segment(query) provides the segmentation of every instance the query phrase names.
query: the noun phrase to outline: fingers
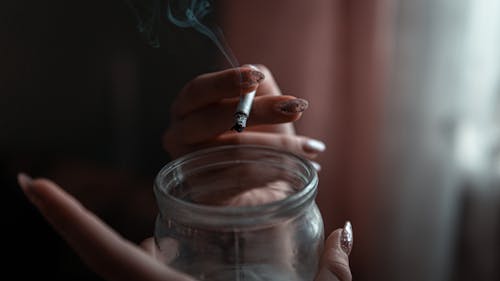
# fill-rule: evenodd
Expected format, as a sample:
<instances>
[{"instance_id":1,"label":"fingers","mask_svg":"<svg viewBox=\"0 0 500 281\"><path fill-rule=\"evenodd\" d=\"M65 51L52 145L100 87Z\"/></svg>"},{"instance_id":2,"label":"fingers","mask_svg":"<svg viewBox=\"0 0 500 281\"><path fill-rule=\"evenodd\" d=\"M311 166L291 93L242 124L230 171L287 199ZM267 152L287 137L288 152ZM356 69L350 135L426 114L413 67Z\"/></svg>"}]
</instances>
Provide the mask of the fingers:
<instances>
[{"instance_id":1,"label":"fingers","mask_svg":"<svg viewBox=\"0 0 500 281\"><path fill-rule=\"evenodd\" d=\"M272 97L257 97L255 100L255 106L253 106L250 114L249 125L250 126L281 123L288 123L297 120L308 107L308 101L303 99L297 98L290 96L276 96Z\"/></svg>"},{"instance_id":2,"label":"fingers","mask_svg":"<svg viewBox=\"0 0 500 281\"><path fill-rule=\"evenodd\" d=\"M176 157L192 151L220 145L256 145L269 146L288 151L302 156L310 160L315 159L318 155L326 150L326 146L322 141L303 136L253 131L247 131L243 133L230 132L222 134L211 140L200 144L196 144L188 146L177 144L170 140L174 139L165 134L165 145L171 145L165 149L168 151L174 151L178 153L171 156ZM321 168L320 165L314 161L313 164L318 172Z\"/></svg>"},{"instance_id":3,"label":"fingers","mask_svg":"<svg viewBox=\"0 0 500 281\"><path fill-rule=\"evenodd\" d=\"M139 246L148 254L151 256L156 258L158 253L156 245L154 241L154 238L150 237L141 242Z\"/></svg>"},{"instance_id":4,"label":"fingers","mask_svg":"<svg viewBox=\"0 0 500 281\"><path fill-rule=\"evenodd\" d=\"M268 95L280 95L282 94L278 85L274 78L274 77L271 72L266 66L259 64L255 65L252 66L262 72L265 77L265 80L260 83L258 87L257 95L267 96Z\"/></svg>"},{"instance_id":5,"label":"fingers","mask_svg":"<svg viewBox=\"0 0 500 281\"><path fill-rule=\"evenodd\" d=\"M256 89L259 83L263 81L265 76L261 71L249 66L235 68L213 73L204 74L197 77L188 83L181 92L172 106L173 118L181 118L193 111L195 111L226 98L232 98L239 97L239 95L248 93Z\"/></svg>"},{"instance_id":6,"label":"fingers","mask_svg":"<svg viewBox=\"0 0 500 281\"><path fill-rule=\"evenodd\" d=\"M348 256L352 248L352 228L350 222L347 222L343 229L337 229L329 236L325 244L325 249L321 261L319 272L315 280L318 281L351 281L352 277L350 269Z\"/></svg>"},{"instance_id":7,"label":"fingers","mask_svg":"<svg viewBox=\"0 0 500 281\"><path fill-rule=\"evenodd\" d=\"M216 139L216 143L224 145L245 144L264 145L286 150L305 157L309 159L313 159L317 157L319 153L325 151L326 146L323 142L303 136L289 135L271 133L261 132L247 132L243 134L235 133L223 134Z\"/></svg>"},{"instance_id":8,"label":"fingers","mask_svg":"<svg viewBox=\"0 0 500 281\"><path fill-rule=\"evenodd\" d=\"M219 72L201 75L190 82L181 92L172 107L172 113L171 124L163 136L163 144L166 151L174 158L199 148L210 146L218 136L230 133L230 129L234 124L234 113L241 95L257 89L256 96L253 101L252 107L245 132L264 132L288 135L294 135L293 122L299 119L308 106L308 101L290 96L283 96L271 73L265 66L260 65L257 67L248 65L242 67Z\"/></svg>"},{"instance_id":9,"label":"fingers","mask_svg":"<svg viewBox=\"0 0 500 281\"><path fill-rule=\"evenodd\" d=\"M32 179L26 175L20 173L18 180L25 194L57 231L93 270L107 280L128 280L132 281L147 280L153 281L168 280L175 280L192 281L192 279L158 262L131 243L121 237L93 214L82 206L79 202L54 183L45 179Z\"/></svg>"},{"instance_id":10,"label":"fingers","mask_svg":"<svg viewBox=\"0 0 500 281\"><path fill-rule=\"evenodd\" d=\"M229 69L222 71L200 75L188 83L181 91L172 106L171 110L174 119L181 118L193 111L195 111L226 98L237 98L242 94L246 94L257 89L256 96L272 96L281 95L279 88L270 71L263 65L256 66L250 65L246 65L241 67Z\"/></svg>"},{"instance_id":11,"label":"fingers","mask_svg":"<svg viewBox=\"0 0 500 281\"><path fill-rule=\"evenodd\" d=\"M140 247L148 254L153 257L158 261L163 264L169 264L177 257L178 251L178 243L175 239L167 238L166 237L159 240L159 244L158 247L154 239L155 238L151 237L146 239L140 243Z\"/></svg>"},{"instance_id":12,"label":"fingers","mask_svg":"<svg viewBox=\"0 0 500 281\"><path fill-rule=\"evenodd\" d=\"M282 95L281 91L274 78L271 72L268 68L263 65L252 65L252 67L256 68L262 72L266 78L263 82L259 84L257 91L257 96L277 96ZM248 131L252 131L271 132L287 134L295 134L293 123L289 123L273 124L269 124L252 126L246 129Z\"/></svg>"},{"instance_id":13,"label":"fingers","mask_svg":"<svg viewBox=\"0 0 500 281\"><path fill-rule=\"evenodd\" d=\"M234 123L233 116L238 100L232 100L223 102L192 113L180 121L173 123L168 132L170 138L186 144L194 144L203 142L213 138L218 135L228 131ZM300 118L302 112L307 109L307 101L290 96L267 96L265 97L256 97L254 101L248 122L249 127L266 124L276 124L292 122Z\"/></svg>"}]
</instances>

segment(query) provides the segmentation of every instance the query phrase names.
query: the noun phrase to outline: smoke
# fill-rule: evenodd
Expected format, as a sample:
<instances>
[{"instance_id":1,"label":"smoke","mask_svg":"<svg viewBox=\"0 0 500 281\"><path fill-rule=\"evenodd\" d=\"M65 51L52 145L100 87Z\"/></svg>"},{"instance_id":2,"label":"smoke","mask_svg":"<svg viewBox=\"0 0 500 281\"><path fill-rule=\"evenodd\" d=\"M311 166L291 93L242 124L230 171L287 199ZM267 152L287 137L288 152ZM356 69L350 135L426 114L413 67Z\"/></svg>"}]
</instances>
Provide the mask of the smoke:
<instances>
[{"instance_id":1,"label":"smoke","mask_svg":"<svg viewBox=\"0 0 500 281\"><path fill-rule=\"evenodd\" d=\"M161 0L124 0L129 7L133 14L136 20L137 24L136 28L143 36L147 44L155 48L160 47L159 36L160 23L161 7Z\"/></svg>"},{"instance_id":2,"label":"smoke","mask_svg":"<svg viewBox=\"0 0 500 281\"><path fill-rule=\"evenodd\" d=\"M215 23L213 9L213 1L207 0L171 0L167 2L167 18L175 25L182 28L192 28L206 36L216 45L231 65L233 68L239 65L234 55L228 45L220 28Z\"/></svg>"},{"instance_id":3,"label":"smoke","mask_svg":"<svg viewBox=\"0 0 500 281\"><path fill-rule=\"evenodd\" d=\"M208 37L222 53L232 67L237 67L239 63L229 47L225 39L222 30L217 26L213 0L124 0L132 11L137 23L137 28L149 45L156 48L160 47L159 34L162 19L164 18L180 28L191 28Z\"/></svg>"}]
</instances>

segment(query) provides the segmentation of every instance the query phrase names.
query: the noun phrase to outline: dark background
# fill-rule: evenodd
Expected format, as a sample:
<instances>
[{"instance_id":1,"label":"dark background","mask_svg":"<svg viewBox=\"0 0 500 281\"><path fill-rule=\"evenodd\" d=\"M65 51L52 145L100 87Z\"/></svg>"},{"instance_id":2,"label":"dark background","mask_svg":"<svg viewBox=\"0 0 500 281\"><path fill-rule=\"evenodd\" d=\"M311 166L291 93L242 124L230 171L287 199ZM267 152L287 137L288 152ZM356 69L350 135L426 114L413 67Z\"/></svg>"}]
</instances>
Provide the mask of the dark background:
<instances>
[{"instance_id":1,"label":"dark background","mask_svg":"<svg viewBox=\"0 0 500 281\"><path fill-rule=\"evenodd\" d=\"M7 272L16 281L35 277L42 280L100 280L89 271L28 202L17 185L16 176L21 170L35 177L41 176L52 178L124 236L137 243L152 234L155 205L152 194L152 184L155 173L170 160L161 147L161 136L168 124L169 104L185 83L201 73L216 70L222 66L215 64L215 49L205 37L191 30L182 29L163 21L159 25L160 48L151 48L136 27L138 23L135 13L121 0L97 1L21 1L1 1L0 13L0 183L4 191L2 199L4 257Z\"/></svg>"}]
</instances>

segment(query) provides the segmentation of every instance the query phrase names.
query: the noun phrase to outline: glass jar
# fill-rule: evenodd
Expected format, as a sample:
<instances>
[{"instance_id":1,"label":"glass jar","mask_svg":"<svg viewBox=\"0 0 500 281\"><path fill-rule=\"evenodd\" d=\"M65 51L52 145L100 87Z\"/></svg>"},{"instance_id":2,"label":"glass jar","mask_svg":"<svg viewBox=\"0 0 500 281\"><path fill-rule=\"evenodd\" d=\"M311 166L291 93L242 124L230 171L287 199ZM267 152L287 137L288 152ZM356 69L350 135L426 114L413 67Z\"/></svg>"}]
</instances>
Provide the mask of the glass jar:
<instances>
[{"instance_id":1,"label":"glass jar","mask_svg":"<svg viewBox=\"0 0 500 281\"><path fill-rule=\"evenodd\" d=\"M200 280L220 281L235 280L304 281L313 280L316 274L324 240L323 221L315 201L317 191L318 177L316 171L309 161L291 153L268 147L244 145L222 146L198 151L184 156L167 164L157 175L154 190L159 209L154 232L156 244L165 263Z\"/></svg>"}]
</instances>

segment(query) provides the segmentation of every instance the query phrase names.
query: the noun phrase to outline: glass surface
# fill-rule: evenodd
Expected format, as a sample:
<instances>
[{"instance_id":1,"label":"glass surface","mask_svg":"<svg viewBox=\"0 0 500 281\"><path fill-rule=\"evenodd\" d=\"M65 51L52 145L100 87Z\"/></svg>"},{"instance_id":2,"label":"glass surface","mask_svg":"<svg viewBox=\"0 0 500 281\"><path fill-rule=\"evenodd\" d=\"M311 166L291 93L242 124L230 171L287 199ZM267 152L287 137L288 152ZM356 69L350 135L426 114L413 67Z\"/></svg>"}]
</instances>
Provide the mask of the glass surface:
<instances>
[{"instance_id":1,"label":"glass surface","mask_svg":"<svg viewBox=\"0 0 500 281\"><path fill-rule=\"evenodd\" d=\"M316 273L324 238L322 218L314 201L316 195L318 179L316 172L309 161L288 152L260 146L223 146L192 153L168 164L159 172L155 184L155 193L159 208L155 229L155 239L165 263L200 280L224 281L229 280L280 280L295 281L313 280Z\"/></svg>"}]
</instances>

